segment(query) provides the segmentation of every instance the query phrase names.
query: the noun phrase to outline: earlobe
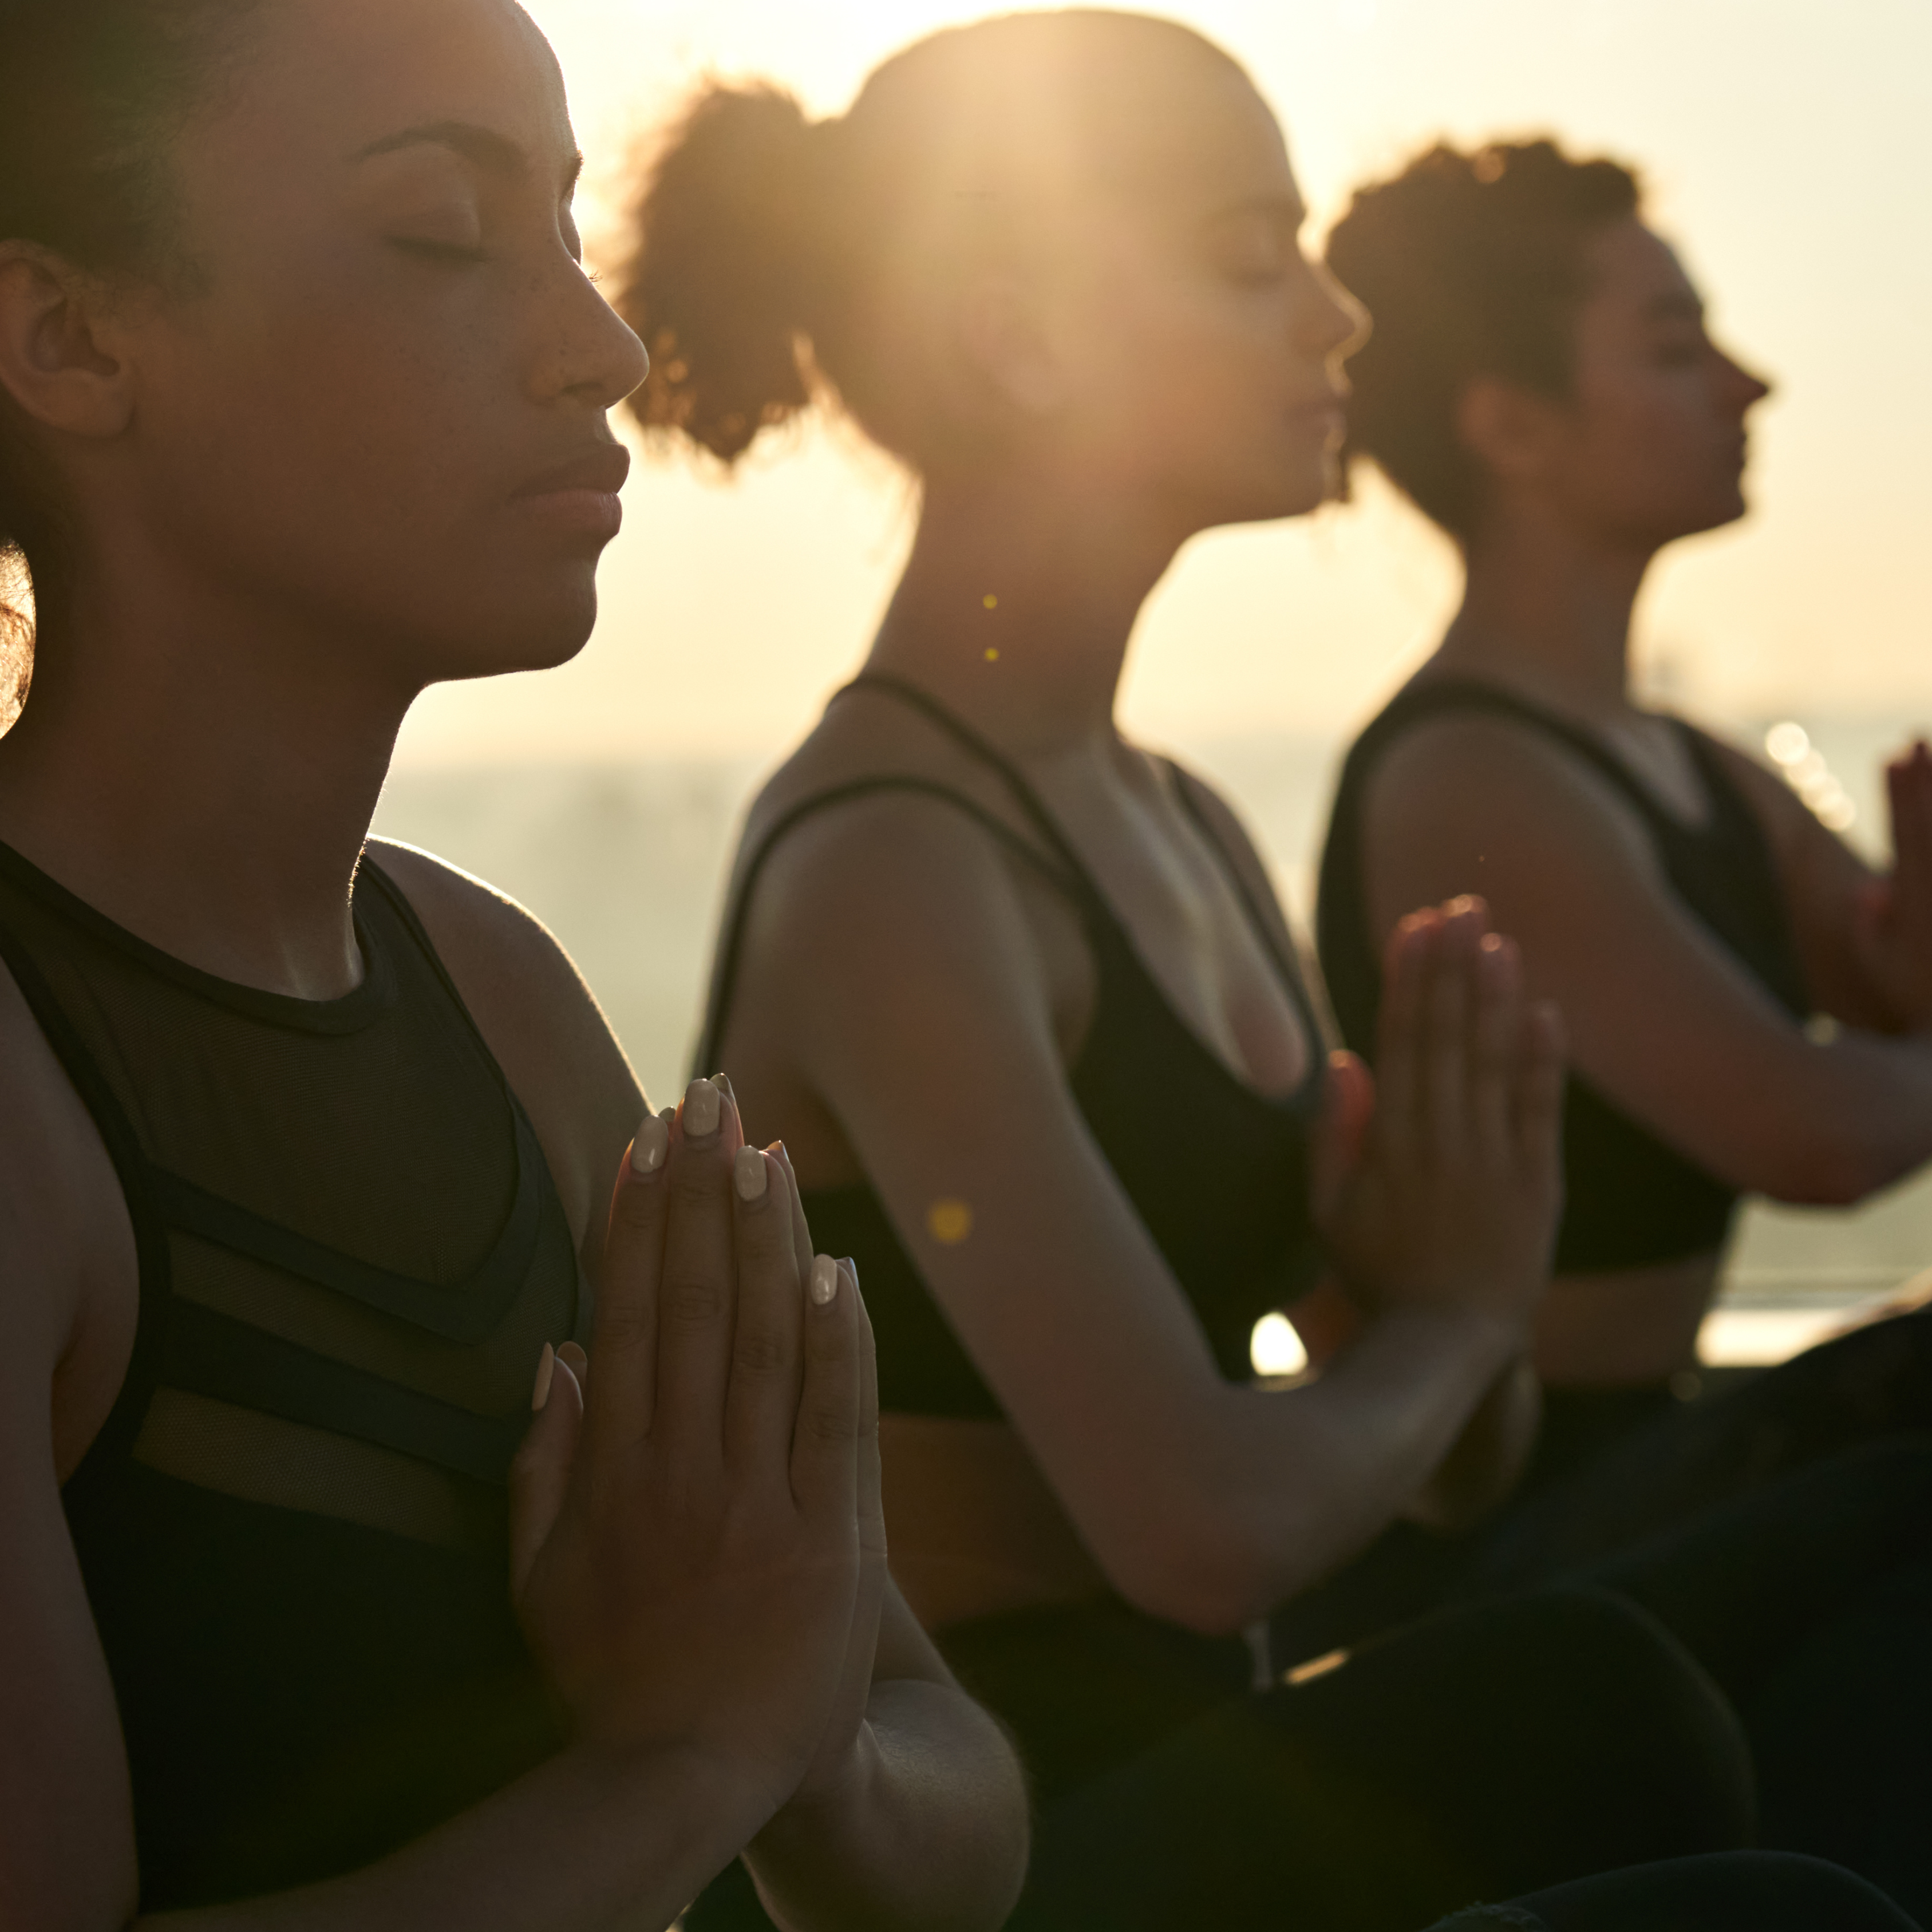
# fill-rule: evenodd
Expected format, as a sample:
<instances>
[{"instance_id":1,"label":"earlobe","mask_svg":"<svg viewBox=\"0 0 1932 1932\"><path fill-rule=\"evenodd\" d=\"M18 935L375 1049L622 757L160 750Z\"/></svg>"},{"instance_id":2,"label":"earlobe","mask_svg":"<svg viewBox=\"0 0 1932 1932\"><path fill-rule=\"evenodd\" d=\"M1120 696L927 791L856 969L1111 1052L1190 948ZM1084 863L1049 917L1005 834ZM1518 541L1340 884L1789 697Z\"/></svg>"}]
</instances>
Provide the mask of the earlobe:
<instances>
[{"instance_id":1,"label":"earlobe","mask_svg":"<svg viewBox=\"0 0 1932 1932\"><path fill-rule=\"evenodd\" d=\"M1457 400L1455 419L1458 440L1488 469L1504 481L1532 482L1541 472L1546 456L1550 406L1546 400L1496 377L1478 376L1466 384Z\"/></svg>"},{"instance_id":2,"label":"earlobe","mask_svg":"<svg viewBox=\"0 0 1932 1932\"><path fill-rule=\"evenodd\" d=\"M104 342L104 292L100 283L46 250L17 242L0 244L0 385L28 418L57 432L89 439L110 438L124 430L131 413L131 385L128 364Z\"/></svg>"},{"instance_id":3,"label":"earlobe","mask_svg":"<svg viewBox=\"0 0 1932 1932\"><path fill-rule=\"evenodd\" d=\"M983 275L967 290L962 301L959 341L969 367L1007 404L1025 417L1048 416L1058 409L1067 393L1064 368L1040 310L1038 296L1010 272Z\"/></svg>"}]
</instances>

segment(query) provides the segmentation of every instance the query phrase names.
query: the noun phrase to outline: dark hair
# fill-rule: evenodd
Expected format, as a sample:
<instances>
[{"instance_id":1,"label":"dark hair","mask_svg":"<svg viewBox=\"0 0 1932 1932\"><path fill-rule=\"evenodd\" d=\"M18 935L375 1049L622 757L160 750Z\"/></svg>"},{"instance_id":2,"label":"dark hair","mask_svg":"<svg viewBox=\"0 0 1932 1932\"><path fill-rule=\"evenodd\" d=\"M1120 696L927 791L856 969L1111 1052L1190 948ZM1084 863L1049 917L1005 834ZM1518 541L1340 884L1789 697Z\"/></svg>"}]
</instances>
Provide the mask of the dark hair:
<instances>
[{"instance_id":1,"label":"dark hair","mask_svg":"<svg viewBox=\"0 0 1932 1932\"><path fill-rule=\"evenodd\" d=\"M917 464L975 446L987 434L986 410L950 356L932 309L976 267L1021 259L1050 242L1066 199L1105 188L1132 167L1138 107L1156 88L1171 119L1176 74L1202 64L1240 74L1233 59L1188 28L1148 15L1076 9L1004 15L931 34L881 64L844 116L812 123L793 97L769 85L704 86L669 133L634 203L634 249L615 304L651 351L652 371L628 405L645 428L687 439L730 464L759 434L833 394L878 442Z\"/></svg>"},{"instance_id":2,"label":"dark hair","mask_svg":"<svg viewBox=\"0 0 1932 1932\"><path fill-rule=\"evenodd\" d=\"M166 162L170 142L209 90L233 29L262 0L0 0L0 46L4 46L8 82L6 112L0 116L0 239L33 242L92 274L158 278L176 262L173 185ZM62 512L15 406L0 395L0 728L23 701L32 669L34 628L27 605L44 610L63 574Z\"/></svg>"},{"instance_id":3,"label":"dark hair","mask_svg":"<svg viewBox=\"0 0 1932 1932\"><path fill-rule=\"evenodd\" d=\"M1433 520L1456 538L1467 539L1481 508L1480 466L1457 434L1457 402L1471 379L1490 375L1548 395L1568 393L1575 307L1586 292L1585 251L1603 226L1640 212L1641 187L1632 170L1609 159L1573 160L1545 139L1485 146L1468 153L1438 143L1389 180L1361 188L1328 238L1325 258L1334 274L1368 307L1373 332L1350 362L1349 457L1371 458Z\"/></svg>"}]
</instances>

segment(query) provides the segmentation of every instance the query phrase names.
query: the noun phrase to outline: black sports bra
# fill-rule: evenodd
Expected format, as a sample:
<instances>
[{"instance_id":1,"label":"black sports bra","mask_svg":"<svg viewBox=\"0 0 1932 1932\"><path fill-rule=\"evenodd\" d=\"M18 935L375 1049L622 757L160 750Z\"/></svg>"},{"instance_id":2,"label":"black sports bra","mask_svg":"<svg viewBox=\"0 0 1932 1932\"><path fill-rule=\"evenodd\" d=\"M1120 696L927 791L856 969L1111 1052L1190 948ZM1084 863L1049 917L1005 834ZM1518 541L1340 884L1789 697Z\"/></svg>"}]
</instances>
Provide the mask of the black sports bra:
<instances>
[{"instance_id":1,"label":"black sports bra","mask_svg":"<svg viewBox=\"0 0 1932 1932\"><path fill-rule=\"evenodd\" d=\"M561 1746L562 1726L512 1616L506 1580L506 1475L524 1430L541 1348L569 1337L583 1318L574 1242L537 1138L403 894L365 857L352 902L365 977L343 999L309 1002L237 986L180 962L117 926L9 849L0 846L0 956L96 1124L114 1166L138 1243L140 1308L134 1358L111 1417L63 1493L68 1521L115 1691L130 1773L144 1912L206 1906L294 1887L369 1864L502 1786Z\"/></svg>"},{"instance_id":2,"label":"black sports bra","mask_svg":"<svg viewBox=\"0 0 1932 1932\"><path fill-rule=\"evenodd\" d=\"M1308 1208L1308 1138L1322 1093L1322 1036L1293 962L1276 944L1250 890L1201 810L1192 781L1176 771L1179 796L1222 864L1307 1030L1313 1064L1294 1094L1270 1100L1240 1081L1175 1014L1076 851L1025 778L998 749L922 690L896 679L871 674L848 686L890 697L917 711L999 778L1039 839L1025 838L968 796L915 774L880 774L831 788L791 808L766 832L746 862L724 927L698 1065L716 1065L740 963L746 913L765 863L781 841L805 820L850 800L896 792L934 798L968 815L1066 896L1079 917L1096 964L1098 995L1089 1032L1066 1077L1086 1124L1186 1295L1227 1377L1247 1379L1253 1324L1312 1287L1322 1266ZM804 1202L818 1246L856 1258L876 1334L882 1407L898 1413L949 1418L998 1418L1000 1405L949 1325L877 1192L865 1182L808 1191ZM1195 1124L1184 1136L1171 1132L1177 1116Z\"/></svg>"},{"instance_id":3,"label":"black sports bra","mask_svg":"<svg viewBox=\"0 0 1932 1932\"><path fill-rule=\"evenodd\" d=\"M1810 1006L1772 855L1762 826L1708 738L1675 720L1711 803L1708 823L1690 828L1666 812L1621 760L1585 730L1503 689L1478 680L1447 679L1414 685L1399 695L1358 739L1342 767L1323 858L1318 914L1318 945L1327 985L1345 1040L1360 1052L1372 1052L1381 992L1380 948L1368 915L1362 845L1363 796L1377 761L1402 734L1440 716L1474 712L1519 722L1560 746L1609 782L1640 817L1669 883L1679 900L1796 1020L1807 1017ZM1573 1076L1568 1086L1564 1122L1566 1204L1554 1263L1558 1274L1637 1268L1714 1252L1725 1243L1737 1204L1737 1193Z\"/></svg>"}]
</instances>

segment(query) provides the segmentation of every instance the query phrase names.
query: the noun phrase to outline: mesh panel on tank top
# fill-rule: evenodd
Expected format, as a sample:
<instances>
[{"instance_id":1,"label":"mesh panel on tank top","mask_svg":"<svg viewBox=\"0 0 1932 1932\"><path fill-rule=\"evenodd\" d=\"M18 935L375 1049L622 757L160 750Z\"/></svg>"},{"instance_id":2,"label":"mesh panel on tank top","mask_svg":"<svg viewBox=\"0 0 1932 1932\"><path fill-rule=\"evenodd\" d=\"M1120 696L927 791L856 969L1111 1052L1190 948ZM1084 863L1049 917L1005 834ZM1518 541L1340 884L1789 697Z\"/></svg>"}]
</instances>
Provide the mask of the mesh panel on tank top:
<instances>
[{"instance_id":1,"label":"mesh panel on tank top","mask_svg":"<svg viewBox=\"0 0 1932 1932\"><path fill-rule=\"evenodd\" d=\"M165 1288L142 1268L142 1343L118 1415L135 1463L230 1498L326 1516L451 1549L501 1549L505 1473L527 1418L532 1372L543 1345L575 1333L580 1317L574 1250L536 1138L400 893L373 863L363 866L352 908L365 970L359 988L336 1001L306 1002L237 986L184 965L112 923L12 852L0 847L0 949L70 1073L83 1057L134 1145L112 1151L135 1218L164 1252Z\"/></svg>"}]
</instances>

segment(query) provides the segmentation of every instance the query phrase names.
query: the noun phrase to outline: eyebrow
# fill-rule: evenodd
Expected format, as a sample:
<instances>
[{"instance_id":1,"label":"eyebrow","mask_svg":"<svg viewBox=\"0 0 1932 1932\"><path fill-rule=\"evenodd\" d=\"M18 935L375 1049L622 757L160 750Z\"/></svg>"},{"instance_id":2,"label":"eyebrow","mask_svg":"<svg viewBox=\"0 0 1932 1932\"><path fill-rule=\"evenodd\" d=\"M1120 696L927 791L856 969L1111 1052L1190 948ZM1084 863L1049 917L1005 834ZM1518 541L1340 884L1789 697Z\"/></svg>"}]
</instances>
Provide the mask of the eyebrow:
<instances>
[{"instance_id":1,"label":"eyebrow","mask_svg":"<svg viewBox=\"0 0 1932 1932\"><path fill-rule=\"evenodd\" d=\"M485 172L512 179L526 179L532 172L531 155L519 142L482 124L453 119L412 126L370 143L352 156L356 164L418 146L437 146L449 150ZM572 152L566 170L566 187L575 184L585 162L581 152Z\"/></svg>"}]
</instances>

